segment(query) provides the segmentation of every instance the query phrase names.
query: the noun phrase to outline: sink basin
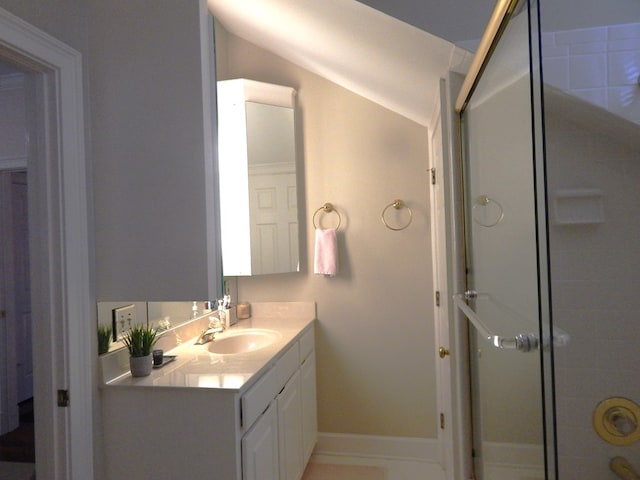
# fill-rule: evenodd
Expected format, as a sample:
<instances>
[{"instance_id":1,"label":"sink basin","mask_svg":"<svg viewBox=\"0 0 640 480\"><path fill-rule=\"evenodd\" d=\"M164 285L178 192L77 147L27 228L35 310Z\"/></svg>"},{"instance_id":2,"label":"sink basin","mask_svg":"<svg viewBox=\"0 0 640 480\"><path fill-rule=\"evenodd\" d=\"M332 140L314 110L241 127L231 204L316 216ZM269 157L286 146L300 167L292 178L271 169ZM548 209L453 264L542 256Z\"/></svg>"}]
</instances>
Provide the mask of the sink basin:
<instances>
[{"instance_id":1,"label":"sink basin","mask_svg":"<svg viewBox=\"0 0 640 480\"><path fill-rule=\"evenodd\" d=\"M220 354L235 354L252 352L263 348L270 345L280 337L280 334L276 331L264 329L245 329L234 332L227 331L220 337L209 343L207 348L211 353Z\"/></svg>"}]
</instances>

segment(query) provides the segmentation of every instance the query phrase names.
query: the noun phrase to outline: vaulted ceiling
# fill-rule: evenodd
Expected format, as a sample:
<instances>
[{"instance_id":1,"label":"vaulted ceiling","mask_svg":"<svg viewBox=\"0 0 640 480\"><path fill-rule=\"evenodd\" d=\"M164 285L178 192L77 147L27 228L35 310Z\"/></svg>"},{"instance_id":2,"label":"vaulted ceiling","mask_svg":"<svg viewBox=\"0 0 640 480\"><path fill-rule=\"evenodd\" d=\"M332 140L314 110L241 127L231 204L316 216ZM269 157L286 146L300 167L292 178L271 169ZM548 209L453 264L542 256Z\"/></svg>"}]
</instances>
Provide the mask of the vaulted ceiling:
<instances>
[{"instance_id":1,"label":"vaulted ceiling","mask_svg":"<svg viewBox=\"0 0 640 480\"><path fill-rule=\"evenodd\" d=\"M356 93L423 125L429 126L438 100L439 80L451 69L460 71L465 69L473 56L452 43L354 0L208 0L209 9L228 31Z\"/></svg>"}]
</instances>

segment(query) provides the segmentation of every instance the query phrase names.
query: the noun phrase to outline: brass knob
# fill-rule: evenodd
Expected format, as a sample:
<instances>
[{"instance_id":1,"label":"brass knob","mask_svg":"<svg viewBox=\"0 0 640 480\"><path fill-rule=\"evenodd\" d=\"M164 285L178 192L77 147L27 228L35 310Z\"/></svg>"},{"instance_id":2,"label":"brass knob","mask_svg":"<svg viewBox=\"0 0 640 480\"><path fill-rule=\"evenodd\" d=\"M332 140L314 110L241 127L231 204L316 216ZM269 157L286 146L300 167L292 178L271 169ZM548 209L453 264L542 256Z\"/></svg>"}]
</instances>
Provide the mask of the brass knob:
<instances>
[{"instance_id":1,"label":"brass knob","mask_svg":"<svg viewBox=\"0 0 640 480\"><path fill-rule=\"evenodd\" d=\"M442 357L442 359L449 355L450 355L450 351L444 347L440 346L438 352L441 359Z\"/></svg>"}]
</instances>

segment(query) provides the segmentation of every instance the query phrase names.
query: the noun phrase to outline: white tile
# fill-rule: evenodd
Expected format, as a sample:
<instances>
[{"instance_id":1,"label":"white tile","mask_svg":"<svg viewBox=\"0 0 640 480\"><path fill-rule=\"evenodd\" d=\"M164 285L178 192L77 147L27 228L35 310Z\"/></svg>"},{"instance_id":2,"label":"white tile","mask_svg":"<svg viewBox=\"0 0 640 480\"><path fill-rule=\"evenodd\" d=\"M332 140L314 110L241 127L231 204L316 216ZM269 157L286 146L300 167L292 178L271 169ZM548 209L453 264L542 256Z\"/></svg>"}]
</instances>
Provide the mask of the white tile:
<instances>
[{"instance_id":1,"label":"white tile","mask_svg":"<svg viewBox=\"0 0 640 480\"><path fill-rule=\"evenodd\" d=\"M605 54L592 54L590 55L570 56L569 66L570 78L570 89L581 89L602 87L606 86L606 75L607 69L606 62L607 58Z\"/></svg>"},{"instance_id":2,"label":"white tile","mask_svg":"<svg viewBox=\"0 0 640 480\"><path fill-rule=\"evenodd\" d=\"M576 96L594 105L604 108L608 108L609 104L609 94L608 89L603 87L601 88L595 88L574 90L570 91Z\"/></svg>"},{"instance_id":3,"label":"white tile","mask_svg":"<svg viewBox=\"0 0 640 480\"><path fill-rule=\"evenodd\" d=\"M542 32L541 35L541 43L543 48L546 47L552 47L556 45L555 40L555 33L553 32Z\"/></svg>"},{"instance_id":4,"label":"white tile","mask_svg":"<svg viewBox=\"0 0 640 480\"><path fill-rule=\"evenodd\" d=\"M569 46L569 55L580 55L596 53L603 53L607 51L607 42L595 42L591 43L582 43Z\"/></svg>"},{"instance_id":5,"label":"white tile","mask_svg":"<svg viewBox=\"0 0 640 480\"><path fill-rule=\"evenodd\" d=\"M628 23L630 24L614 25L608 27L608 37L610 40L629 39L631 38L640 39L640 23Z\"/></svg>"},{"instance_id":6,"label":"white tile","mask_svg":"<svg viewBox=\"0 0 640 480\"><path fill-rule=\"evenodd\" d=\"M555 58L543 58L543 74L545 83L549 84L559 89L566 90L569 88L569 65L567 57L557 57Z\"/></svg>"},{"instance_id":7,"label":"white tile","mask_svg":"<svg viewBox=\"0 0 640 480\"><path fill-rule=\"evenodd\" d=\"M608 51L631 51L640 49L640 39L622 39L620 40L611 40L607 43L607 47Z\"/></svg>"},{"instance_id":8,"label":"white tile","mask_svg":"<svg viewBox=\"0 0 640 480\"><path fill-rule=\"evenodd\" d=\"M640 122L640 102L638 86L628 86L626 87L613 87L608 89L609 93L608 107L610 111L631 121L638 123Z\"/></svg>"},{"instance_id":9,"label":"white tile","mask_svg":"<svg viewBox=\"0 0 640 480\"><path fill-rule=\"evenodd\" d=\"M637 84L640 73L640 50L635 51L617 52L608 53L608 77L607 81L609 86L617 86L634 85L640 91L640 86Z\"/></svg>"},{"instance_id":10,"label":"white tile","mask_svg":"<svg viewBox=\"0 0 640 480\"><path fill-rule=\"evenodd\" d=\"M542 45L542 57L544 58L563 57L567 57L570 52L570 47L566 45L556 46L558 45Z\"/></svg>"},{"instance_id":11,"label":"white tile","mask_svg":"<svg viewBox=\"0 0 640 480\"><path fill-rule=\"evenodd\" d=\"M591 28L571 30L556 32L555 38L558 45L571 45L583 43L603 42L607 40L607 27L597 27L595 28Z\"/></svg>"},{"instance_id":12,"label":"white tile","mask_svg":"<svg viewBox=\"0 0 640 480\"><path fill-rule=\"evenodd\" d=\"M598 341L594 338L588 340L584 339L580 339L572 337L570 343L564 347L555 349L555 362L559 365L569 368L596 368L598 365L595 353L598 348Z\"/></svg>"}]
</instances>

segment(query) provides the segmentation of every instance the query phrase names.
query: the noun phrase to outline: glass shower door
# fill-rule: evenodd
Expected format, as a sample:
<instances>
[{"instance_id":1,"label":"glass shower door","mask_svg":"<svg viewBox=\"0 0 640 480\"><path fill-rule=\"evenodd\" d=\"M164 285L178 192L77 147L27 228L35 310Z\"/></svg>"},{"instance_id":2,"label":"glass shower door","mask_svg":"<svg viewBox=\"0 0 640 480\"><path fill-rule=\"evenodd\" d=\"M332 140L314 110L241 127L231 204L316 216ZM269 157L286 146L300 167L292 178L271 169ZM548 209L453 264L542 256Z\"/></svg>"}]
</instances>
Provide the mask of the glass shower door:
<instances>
[{"instance_id":1,"label":"glass shower door","mask_svg":"<svg viewBox=\"0 0 640 480\"><path fill-rule=\"evenodd\" d=\"M522 0L519 9L514 1L498 2L497 12L503 5L506 11L499 22L494 18L484 42L492 35L482 67L460 107L466 254L466 291L455 296L454 301L469 319L474 470L477 480L555 478L545 453L552 453L552 444L546 450L545 399L545 385L552 385L545 366L551 347L547 327L548 321L546 260L545 221L544 195L538 195L541 161L536 153L540 148L534 133L537 119L535 74L532 70L530 18L534 11ZM547 409L547 420L553 413Z\"/></svg>"},{"instance_id":2,"label":"glass shower door","mask_svg":"<svg viewBox=\"0 0 640 480\"><path fill-rule=\"evenodd\" d=\"M546 180L549 209L549 266L552 283L554 323L572 334L572 341L566 348L556 349L554 361L556 398L558 478L589 480L637 478L640 473L640 415L633 413L640 404L640 384L638 380L639 350L640 282L640 215L637 210L640 203L640 106L640 2L619 0L574 3L568 0L540 0L544 88Z\"/></svg>"}]
</instances>

